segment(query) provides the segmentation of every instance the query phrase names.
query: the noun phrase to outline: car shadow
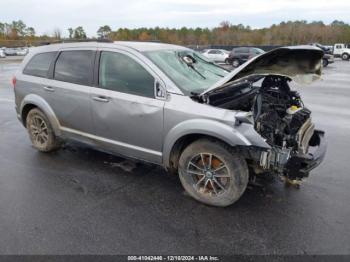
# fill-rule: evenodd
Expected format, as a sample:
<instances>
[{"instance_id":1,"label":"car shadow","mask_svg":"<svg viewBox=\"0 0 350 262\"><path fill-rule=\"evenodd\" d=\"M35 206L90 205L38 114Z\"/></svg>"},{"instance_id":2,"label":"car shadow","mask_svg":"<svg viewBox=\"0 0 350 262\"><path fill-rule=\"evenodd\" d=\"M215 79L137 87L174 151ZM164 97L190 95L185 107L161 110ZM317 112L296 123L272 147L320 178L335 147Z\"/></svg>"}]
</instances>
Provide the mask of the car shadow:
<instances>
[{"instance_id":1,"label":"car shadow","mask_svg":"<svg viewBox=\"0 0 350 262\"><path fill-rule=\"evenodd\" d=\"M169 198L168 206L173 204L175 198L177 203L180 199L185 202L190 202L192 207L194 205L206 206L192 199L184 190L177 176L170 174L160 166L114 155L96 150L79 143L73 142L69 142L61 150L49 155L40 153L38 161L47 161L51 162L50 166L54 168L62 165L66 167L64 179L68 179L69 184L78 191L83 193L87 196L101 198L116 194L126 187L132 187L133 191L137 192L138 197L140 197L140 192L144 192L149 201L159 201L160 194L165 199ZM254 208L269 205L273 202L279 203L284 196L281 192L284 188L283 183L277 179L270 181L261 181L260 186L249 184L246 191L238 202L224 209L238 210L248 208ZM149 190L152 190L152 194L149 194ZM209 208L216 208L214 207L205 206Z\"/></svg>"}]
</instances>

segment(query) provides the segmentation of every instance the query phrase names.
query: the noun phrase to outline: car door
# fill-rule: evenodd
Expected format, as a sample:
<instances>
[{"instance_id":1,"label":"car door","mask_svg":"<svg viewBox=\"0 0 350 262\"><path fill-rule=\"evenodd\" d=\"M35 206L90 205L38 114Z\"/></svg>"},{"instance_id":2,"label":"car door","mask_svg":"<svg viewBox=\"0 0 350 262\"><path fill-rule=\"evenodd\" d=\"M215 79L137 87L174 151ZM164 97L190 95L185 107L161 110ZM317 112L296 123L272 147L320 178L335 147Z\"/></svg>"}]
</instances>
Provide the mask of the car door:
<instances>
[{"instance_id":1,"label":"car door","mask_svg":"<svg viewBox=\"0 0 350 262\"><path fill-rule=\"evenodd\" d=\"M54 64L51 69L52 73L52 78L44 88L44 89L48 96L51 96L50 104L54 111L63 131L83 135L87 133L92 133L91 103L89 94L93 80L93 69L96 52L96 49L90 49L68 50L64 50L59 53L55 63Z\"/></svg>"},{"instance_id":2,"label":"car door","mask_svg":"<svg viewBox=\"0 0 350 262\"><path fill-rule=\"evenodd\" d=\"M216 51L218 52L216 61L220 62L224 62L226 58L226 56L225 52L224 52L220 50Z\"/></svg>"},{"instance_id":3,"label":"car door","mask_svg":"<svg viewBox=\"0 0 350 262\"><path fill-rule=\"evenodd\" d=\"M94 128L94 133L97 139L111 150L117 153L128 156L156 163L161 163L162 159L163 123L163 110L165 93L156 97L155 92L155 87L164 86L153 72L147 65L134 55L124 51L116 51L112 49L99 52L99 63L95 69L98 75L97 87L91 90L92 113Z\"/></svg>"},{"instance_id":4,"label":"car door","mask_svg":"<svg viewBox=\"0 0 350 262\"><path fill-rule=\"evenodd\" d=\"M212 50L208 51L208 58L212 61L216 61L217 57L217 53L216 50Z\"/></svg>"},{"instance_id":5,"label":"car door","mask_svg":"<svg viewBox=\"0 0 350 262\"><path fill-rule=\"evenodd\" d=\"M241 48L241 58L242 62L246 62L249 58L250 57L250 53L249 48Z\"/></svg>"},{"instance_id":6,"label":"car door","mask_svg":"<svg viewBox=\"0 0 350 262\"><path fill-rule=\"evenodd\" d=\"M342 49L342 45L336 45L334 50L334 54L339 55L341 54Z\"/></svg>"}]
</instances>

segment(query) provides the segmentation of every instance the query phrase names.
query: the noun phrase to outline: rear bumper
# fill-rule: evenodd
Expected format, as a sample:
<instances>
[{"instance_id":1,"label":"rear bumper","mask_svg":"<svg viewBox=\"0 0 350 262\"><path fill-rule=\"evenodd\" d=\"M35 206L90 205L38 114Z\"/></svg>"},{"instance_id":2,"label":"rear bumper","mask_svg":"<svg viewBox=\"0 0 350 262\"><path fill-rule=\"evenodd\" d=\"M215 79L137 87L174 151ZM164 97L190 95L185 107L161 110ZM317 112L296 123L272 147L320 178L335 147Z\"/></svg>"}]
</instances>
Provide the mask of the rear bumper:
<instances>
[{"instance_id":1,"label":"rear bumper","mask_svg":"<svg viewBox=\"0 0 350 262\"><path fill-rule=\"evenodd\" d=\"M305 154L298 154L291 156L286 165L285 170L288 177L292 179L303 178L308 176L309 172L321 164L325 156L327 149L327 143L324 132L316 129L311 139L309 144L310 146L309 153Z\"/></svg>"}]
</instances>

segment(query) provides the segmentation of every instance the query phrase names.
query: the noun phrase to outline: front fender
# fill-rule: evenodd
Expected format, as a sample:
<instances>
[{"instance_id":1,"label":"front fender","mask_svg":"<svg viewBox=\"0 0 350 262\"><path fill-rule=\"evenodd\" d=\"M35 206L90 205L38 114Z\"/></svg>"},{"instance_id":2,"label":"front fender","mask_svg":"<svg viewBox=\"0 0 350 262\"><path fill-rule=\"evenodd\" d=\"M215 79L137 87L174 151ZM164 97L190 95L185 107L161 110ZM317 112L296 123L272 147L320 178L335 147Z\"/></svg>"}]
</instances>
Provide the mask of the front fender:
<instances>
[{"instance_id":1,"label":"front fender","mask_svg":"<svg viewBox=\"0 0 350 262\"><path fill-rule=\"evenodd\" d=\"M238 146L236 145L247 146L258 146L264 148L271 148L261 137L254 129L252 125L242 123L238 126L231 126L227 124L217 121L208 119L194 119L182 122L177 125L170 130L165 137L164 141L163 152L163 162L166 167L168 167L170 162L170 158L173 147L178 140L183 137L187 135L194 134L207 135L218 139L223 141L232 146Z\"/></svg>"},{"instance_id":2,"label":"front fender","mask_svg":"<svg viewBox=\"0 0 350 262\"><path fill-rule=\"evenodd\" d=\"M41 97L35 94L30 94L26 96L25 96L21 103L20 108L20 114L22 117L23 109L28 105L34 105L40 109L46 116L50 122L56 136L60 136L61 135L60 126L59 122L54 112L48 103Z\"/></svg>"}]
</instances>

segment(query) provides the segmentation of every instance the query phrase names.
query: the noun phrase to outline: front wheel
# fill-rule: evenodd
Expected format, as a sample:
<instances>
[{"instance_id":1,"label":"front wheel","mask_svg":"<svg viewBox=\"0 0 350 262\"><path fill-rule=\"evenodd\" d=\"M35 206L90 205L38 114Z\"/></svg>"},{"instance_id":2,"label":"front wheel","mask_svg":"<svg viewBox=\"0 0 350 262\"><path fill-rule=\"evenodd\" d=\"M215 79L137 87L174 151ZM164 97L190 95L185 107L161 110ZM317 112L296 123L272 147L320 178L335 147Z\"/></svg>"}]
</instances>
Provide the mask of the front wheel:
<instances>
[{"instance_id":1,"label":"front wheel","mask_svg":"<svg viewBox=\"0 0 350 262\"><path fill-rule=\"evenodd\" d=\"M203 203L210 205L223 207L231 205L239 199L247 187L249 176L248 168L245 160L232 151L230 147L220 142L202 139L191 143L182 153L179 160L179 175L181 183L190 196Z\"/></svg>"},{"instance_id":2,"label":"front wheel","mask_svg":"<svg viewBox=\"0 0 350 262\"><path fill-rule=\"evenodd\" d=\"M240 65L240 61L238 59L234 59L232 62L232 66L235 68L239 66Z\"/></svg>"},{"instance_id":3,"label":"front wheel","mask_svg":"<svg viewBox=\"0 0 350 262\"><path fill-rule=\"evenodd\" d=\"M328 65L328 60L327 59L323 59L322 61L322 65L323 67L327 67Z\"/></svg>"},{"instance_id":4,"label":"front wheel","mask_svg":"<svg viewBox=\"0 0 350 262\"><path fill-rule=\"evenodd\" d=\"M350 57L349 54L345 53L343 54L342 55L342 60L349 60Z\"/></svg>"}]
</instances>

